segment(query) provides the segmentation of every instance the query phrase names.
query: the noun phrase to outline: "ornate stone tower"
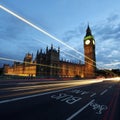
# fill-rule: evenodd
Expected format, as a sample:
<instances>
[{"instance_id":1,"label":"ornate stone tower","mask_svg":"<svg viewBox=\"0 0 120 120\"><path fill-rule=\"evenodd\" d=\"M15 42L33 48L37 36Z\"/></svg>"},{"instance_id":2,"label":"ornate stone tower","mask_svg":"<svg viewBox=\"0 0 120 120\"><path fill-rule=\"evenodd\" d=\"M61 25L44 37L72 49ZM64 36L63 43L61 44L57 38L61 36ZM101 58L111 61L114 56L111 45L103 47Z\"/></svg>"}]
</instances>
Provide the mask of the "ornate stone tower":
<instances>
[{"instance_id":1,"label":"ornate stone tower","mask_svg":"<svg viewBox=\"0 0 120 120\"><path fill-rule=\"evenodd\" d=\"M95 41L93 36L91 32L91 30L89 26L89 24L86 31L86 34L84 38L84 48L85 62L85 77L88 78L94 78L95 77L96 65L95 50Z\"/></svg>"},{"instance_id":2,"label":"ornate stone tower","mask_svg":"<svg viewBox=\"0 0 120 120\"><path fill-rule=\"evenodd\" d=\"M58 50L57 50L53 48L53 46L52 44L50 49L49 50L47 46L46 50L47 51L43 53L41 48L40 52L38 51L37 50L36 59L36 64L37 62L36 71L36 75L40 77L58 77L59 75L59 53L60 51L58 47Z\"/></svg>"},{"instance_id":3,"label":"ornate stone tower","mask_svg":"<svg viewBox=\"0 0 120 120\"><path fill-rule=\"evenodd\" d=\"M55 48L54 50L53 45L51 45L51 49L48 50L48 47L46 50L46 63L49 67L47 69L47 76L51 77L55 77L59 76L59 51L60 53L59 47L57 51Z\"/></svg>"},{"instance_id":4,"label":"ornate stone tower","mask_svg":"<svg viewBox=\"0 0 120 120\"><path fill-rule=\"evenodd\" d=\"M31 62L32 64L33 54L27 53L24 58L24 65L30 65Z\"/></svg>"},{"instance_id":5,"label":"ornate stone tower","mask_svg":"<svg viewBox=\"0 0 120 120\"><path fill-rule=\"evenodd\" d=\"M46 66L45 68L46 62L46 54L42 52L42 48L40 51L38 49L36 56L36 64L37 62L36 69L36 76L38 76L42 77L46 76Z\"/></svg>"}]
</instances>

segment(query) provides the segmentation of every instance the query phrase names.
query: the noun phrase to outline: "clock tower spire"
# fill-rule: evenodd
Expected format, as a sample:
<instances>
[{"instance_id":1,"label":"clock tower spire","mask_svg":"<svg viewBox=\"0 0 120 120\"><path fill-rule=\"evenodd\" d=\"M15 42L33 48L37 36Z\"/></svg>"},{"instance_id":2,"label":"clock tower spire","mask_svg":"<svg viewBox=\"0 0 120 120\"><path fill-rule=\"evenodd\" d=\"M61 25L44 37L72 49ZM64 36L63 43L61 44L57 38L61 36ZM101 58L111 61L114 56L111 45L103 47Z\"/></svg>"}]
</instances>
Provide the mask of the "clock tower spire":
<instances>
[{"instance_id":1,"label":"clock tower spire","mask_svg":"<svg viewBox=\"0 0 120 120\"><path fill-rule=\"evenodd\" d=\"M86 36L92 36L91 30L89 26L89 23L86 31Z\"/></svg>"},{"instance_id":2,"label":"clock tower spire","mask_svg":"<svg viewBox=\"0 0 120 120\"><path fill-rule=\"evenodd\" d=\"M90 78L94 78L95 76L96 65L95 50L95 40L93 36L90 28L88 24L88 26L86 30L86 34L84 38L84 48L85 62L85 77Z\"/></svg>"}]
</instances>

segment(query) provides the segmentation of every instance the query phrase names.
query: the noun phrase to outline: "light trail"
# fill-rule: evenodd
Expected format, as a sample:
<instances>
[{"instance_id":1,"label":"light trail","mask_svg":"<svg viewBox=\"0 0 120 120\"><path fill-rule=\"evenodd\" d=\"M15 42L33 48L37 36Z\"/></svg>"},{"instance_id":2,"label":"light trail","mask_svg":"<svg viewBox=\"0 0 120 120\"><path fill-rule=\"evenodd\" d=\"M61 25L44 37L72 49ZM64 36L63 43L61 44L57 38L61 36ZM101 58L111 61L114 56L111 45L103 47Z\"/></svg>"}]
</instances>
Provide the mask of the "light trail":
<instances>
[{"instance_id":1,"label":"light trail","mask_svg":"<svg viewBox=\"0 0 120 120\"><path fill-rule=\"evenodd\" d=\"M55 37L41 28L35 25L29 21L22 17L13 12L5 7L1 5L0 4L0 8L10 14L22 21L34 28L39 31L51 38L56 41L60 43L70 49L74 51L84 57L88 59L94 63L99 67L102 68L98 65L97 64L94 60L93 60L83 54L72 47L68 45L61 40ZM94 65L90 65L95 67L97 66ZM90 64L90 63L89 62L89 64Z\"/></svg>"},{"instance_id":2,"label":"light trail","mask_svg":"<svg viewBox=\"0 0 120 120\"><path fill-rule=\"evenodd\" d=\"M67 55L77 59L80 61L85 62L83 60L79 59L79 57L74 56L74 55L64 51L65 50L59 50L62 52ZM33 39L35 40L42 43L43 44L48 45L46 46L51 46L46 43L38 39ZM87 63L92 66L96 67L96 66L86 61L86 63ZM57 47L54 48L57 49Z\"/></svg>"},{"instance_id":3,"label":"light trail","mask_svg":"<svg viewBox=\"0 0 120 120\"><path fill-rule=\"evenodd\" d=\"M51 81L51 84L43 85L45 84L41 85L43 84L39 85L39 83L37 86L37 84L34 86L31 85L18 87L14 86L15 87L5 88L1 89L1 91L8 91L6 95L4 95L0 96L0 98L6 98L13 97L15 98L2 100L1 99L0 104L16 101L25 99L33 97L40 96L53 93L59 92L67 90L70 90L74 88L72 87L77 88L78 88L83 85L88 85L96 83L103 82L100 80L96 80L92 79L90 80L84 80L78 81L80 80L75 81L73 80L70 82L63 82L62 80L62 83L57 82L59 81L55 82L52 83ZM26 96L21 97L19 96L24 95ZM14 91L15 93L12 92Z\"/></svg>"},{"instance_id":4,"label":"light trail","mask_svg":"<svg viewBox=\"0 0 120 120\"><path fill-rule=\"evenodd\" d=\"M12 61L12 62L16 61L21 63L25 63L35 65L45 66L45 67L58 68L56 67L48 65L40 64L39 64L27 62L24 62L21 60L12 59L8 58L0 57L1 60Z\"/></svg>"},{"instance_id":5,"label":"light trail","mask_svg":"<svg viewBox=\"0 0 120 120\"><path fill-rule=\"evenodd\" d=\"M24 62L20 60L12 59L1 57L0 58L1 60L12 61L12 62L16 61L22 63L27 63L28 64L41 66L46 67L53 68L61 70L63 69L66 70L70 70L66 68L63 68L59 66L58 67L50 65L40 64L36 63ZM73 69L72 71L76 72L78 70ZM13 75L15 75L14 73Z\"/></svg>"},{"instance_id":6,"label":"light trail","mask_svg":"<svg viewBox=\"0 0 120 120\"><path fill-rule=\"evenodd\" d=\"M77 57L69 53L64 51L65 50L59 50L62 52L67 55L77 59L80 60L79 57ZM35 40L42 43L43 44L47 45L49 47L51 46L46 43L40 40L36 39L33 40ZM53 47L56 49L57 49L57 47ZM81 60L81 61L85 62L82 60Z\"/></svg>"},{"instance_id":7,"label":"light trail","mask_svg":"<svg viewBox=\"0 0 120 120\"><path fill-rule=\"evenodd\" d=\"M96 80L90 79L92 80L83 80L79 81L79 80L68 82L62 82L64 83L55 82L57 83L53 82L54 83L50 82L52 83L50 84L45 85L47 84L40 85L42 84L38 85L40 84L32 85L31 84L27 86L23 86L19 87L20 86L9 88L4 88L0 90L3 90L18 91L19 91L23 90L21 91L26 90L32 90L36 89L40 88L38 89L45 88L52 87L50 88L56 87L56 88L60 86L60 87L63 86L72 86L70 87L81 85L86 85L96 83L102 82L102 80Z\"/></svg>"},{"instance_id":8,"label":"light trail","mask_svg":"<svg viewBox=\"0 0 120 120\"><path fill-rule=\"evenodd\" d=\"M1 5L0 4L0 8L12 15L24 22L31 26L32 27L46 35L56 41L57 41L68 48L83 56L84 57L85 57L91 61L95 63L97 63L91 59L83 54L72 47L68 45L61 40L55 37L47 32L41 28L35 25L29 21L22 17L13 12L5 7Z\"/></svg>"},{"instance_id":9,"label":"light trail","mask_svg":"<svg viewBox=\"0 0 120 120\"><path fill-rule=\"evenodd\" d=\"M12 59L8 58L0 57L0 60L12 61L13 63L15 61L23 63L23 61L21 60Z\"/></svg>"}]
</instances>

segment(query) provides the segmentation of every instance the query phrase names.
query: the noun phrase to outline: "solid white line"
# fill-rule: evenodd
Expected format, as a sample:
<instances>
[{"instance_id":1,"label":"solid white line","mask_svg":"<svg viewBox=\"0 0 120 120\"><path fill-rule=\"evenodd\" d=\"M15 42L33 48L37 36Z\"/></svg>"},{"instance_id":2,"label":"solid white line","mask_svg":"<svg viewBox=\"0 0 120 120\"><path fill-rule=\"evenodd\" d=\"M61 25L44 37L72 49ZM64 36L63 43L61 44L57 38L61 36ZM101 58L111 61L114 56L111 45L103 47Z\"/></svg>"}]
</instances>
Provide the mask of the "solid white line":
<instances>
[{"instance_id":1,"label":"solid white line","mask_svg":"<svg viewBox=\"0 0 120 120\"><path fill-rule=\"evenodd\" d=\"M8 100L4 100L0 101L0 104L11 102L25 99L36 97L45 95L54 93L63 91L72 89L74 88L65 88L65 89L53 91L43 93L31 95L21 97L9 99ZM80 88L80 86L76 86L78 87L73 87L76 88Z\"/></svg>"},{"instance_id":2,"label":"solid white line","mask_svg":"<svg viewBox=\"0 0 120 120\"><path fill-rule=\"evenodd\" d=\"M80 109L68 118L65 120L71 120L80 113L85 109L94 101L96 100L94 99L92 100Z\"/></svg>"},{"instance_id":3,"label":"solid white line","mask_svg":"<svg viewBox=\"0 0 120 120\"><path fill-rule=\"evenodd\" d=\"M96 93L94 93L89 97L92 97L96 95Z\"/></svg>"},{"instance_id":4,"label":"solid white line","mask_svg":"<svg viewBox=\"0 0 120 120\"><path fill-rule=\"evenodd\" d=\"M105 94L108 90L109 89L105 89L102 93L99 94L101 95Z\"/></svg>"}]
</instances>

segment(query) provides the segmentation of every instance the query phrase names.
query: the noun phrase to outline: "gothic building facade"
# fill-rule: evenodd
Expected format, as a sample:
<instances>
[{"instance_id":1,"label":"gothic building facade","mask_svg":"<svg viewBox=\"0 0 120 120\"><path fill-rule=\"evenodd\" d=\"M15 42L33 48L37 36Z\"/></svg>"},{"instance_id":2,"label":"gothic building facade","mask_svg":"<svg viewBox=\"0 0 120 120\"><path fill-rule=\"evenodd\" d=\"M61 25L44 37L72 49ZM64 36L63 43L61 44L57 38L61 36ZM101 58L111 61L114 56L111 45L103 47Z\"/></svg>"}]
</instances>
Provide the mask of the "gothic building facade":
<instances>
[{"instance_id":1,"label":"gothic building facade","mask_svg":"<svg viewBox=\"0 0 120 120\"><path fill-rule=\"evenodd\" d=\"M95 51L95 41L90 28L89 25L88 25L84 39L84 54L85 62L84 64L80 64L68 62L66 61L60 60L60 51L59 47L58 50L54 49L52 44L51 48L46 47L46 52L42 52L42 48L40 51L37 51L36 57L34 61L33 60L33 55L28 53L25 56L23 63L15 62L14 62L13 66L5 65L4 66L4 74L6 75L10 75L27 76L31 76L48 77L73 77L78 76L82 78L91 78L95 77L96 66Z\"/></svg>"}]
</instances>

